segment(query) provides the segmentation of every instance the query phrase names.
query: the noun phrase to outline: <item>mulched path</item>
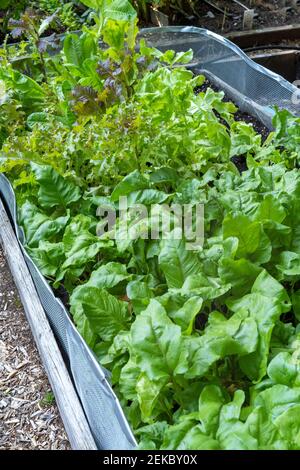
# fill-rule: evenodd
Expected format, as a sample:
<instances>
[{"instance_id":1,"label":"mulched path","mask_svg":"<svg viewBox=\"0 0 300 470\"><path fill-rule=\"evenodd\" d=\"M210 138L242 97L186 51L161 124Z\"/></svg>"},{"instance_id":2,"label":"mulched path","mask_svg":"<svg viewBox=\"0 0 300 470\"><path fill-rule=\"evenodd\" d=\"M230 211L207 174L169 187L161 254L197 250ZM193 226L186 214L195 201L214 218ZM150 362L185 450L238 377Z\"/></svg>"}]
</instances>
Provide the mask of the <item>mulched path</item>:
<instances>
[{"instance_id":1,"label":"mulched path","mask_svg":"<svg viewBox=\"0 0 300 470\"><path fill-rule=\"evenodd\" d=\"M52 449L66 449L70 448L49 383L41 362L15 286L0 247L0 450Z\"/></svg>"}]
</instances>

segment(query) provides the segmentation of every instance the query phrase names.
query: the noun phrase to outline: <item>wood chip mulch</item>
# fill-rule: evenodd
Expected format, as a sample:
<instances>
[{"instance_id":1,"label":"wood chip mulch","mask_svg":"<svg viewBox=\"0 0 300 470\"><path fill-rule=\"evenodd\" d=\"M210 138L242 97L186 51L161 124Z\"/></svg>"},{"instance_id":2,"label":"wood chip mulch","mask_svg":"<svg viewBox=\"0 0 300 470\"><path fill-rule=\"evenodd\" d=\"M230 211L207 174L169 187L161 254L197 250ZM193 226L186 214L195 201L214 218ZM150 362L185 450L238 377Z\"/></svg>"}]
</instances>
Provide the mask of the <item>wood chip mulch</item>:
<instances>
[{"instance_id":1,"label":"wood chip mulch","mask_svg":"<svg viewBox=\"0 0 300 470\"><path fill-rule=\"evenodd\" d=\"M0 247L0 450L50 449L54 450L59 449L63 450L70 448L58 410L46 375L41 362L15 286L12 279Z\"/></svg>"}]
</instances>

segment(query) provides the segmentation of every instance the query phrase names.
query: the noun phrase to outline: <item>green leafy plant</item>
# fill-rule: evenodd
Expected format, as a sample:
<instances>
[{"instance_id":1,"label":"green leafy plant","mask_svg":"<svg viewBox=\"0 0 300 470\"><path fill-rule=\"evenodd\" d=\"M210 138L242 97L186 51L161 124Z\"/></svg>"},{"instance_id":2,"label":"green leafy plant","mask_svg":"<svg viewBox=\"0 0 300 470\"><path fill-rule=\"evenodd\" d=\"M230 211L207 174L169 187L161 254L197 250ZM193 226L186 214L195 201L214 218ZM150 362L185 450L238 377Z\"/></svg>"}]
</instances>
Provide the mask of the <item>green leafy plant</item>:
<instances>
[{"instance_id":1,"label":"green leafy plant","mask_svg":"<svg viewBox=\"0 0 300 470\"><path fill-rule=\"evenodd\" d=\"M11 0L1 0L0 9L0 15L2 12L0 26L0 31L4 36L7 34L8 30L8 23L10 18L15 17L13 18L18 18L19 16L25 9L29 4L28 0L19 0L15 1Z\"/></svg>"},{"instance_id":2,"label":"green leafy plant","mask_svg":"<svg viewBox=\"0 0 300 470\"><path fill-rule=\"evenodd\" d=\"M83 0L82 3L93 10L91 17L95 22L97 27L97 35L99 36L101 33L106 21L108 20L125 21L130 21L134 20L136 16L136 12L132 6L129 0Z\"/></svg>"},{"instance_id":3,"label":"green leafy plant","mask_svg":"<svg viewBox=\"0 0 300 470\"><path fill-rule=\"evenodd\" d=\"M80 29L83 21L81 17L82 12L76 8L76 2L72 1L62 0L43 0L34 2L32 2L32 5L35 9L47 14L50 15L58 11L59 21L59 26L68 30L73 31Z\"/></svg>"},{"instance_id":4,"label":"green leafy plant","mask_svg":"<svg viewBox=\"0 0 300 470\"><path fill-rule=\"evenodd\" d=\"M212 186L211 169L201 178L182 181L174 175L164 180L156 178L157 170L145 176L136 172L129 175L117 186L109 198L99 197L94 202L89 192L79 194L67 179L61 178L48 168L36 165L32 167L38 183L37 202L39 208L25 204L21 211L21 222L25 225L29 252L44 274L57 284L63 280L70 293L71 312L78 329L97 355L101 363L112 371L112 380L143 448L183 449L250 449L299 448L298 438L291 436L288 426L290 405L296 413L299 402L297 348L298 303L296 286L300 275L298 250L297 213L299 174L294 170L286 171L283 165L259 166L239 175L231 171L217 170ZM126 195L131 200L137 192L145 205L153 203L153 191L165 194L161 187L167 180L169 184L168 195L176 201L206 200L206 238L203 250L195 252L186 251L184 240L135 240L123 244L95 236L95 207L103 202L113 205L119 196ZM286 405L275 415L270 412L286 396ZM291 379L285 373L287 361L291 361ZM236 411L229 419L226 410L232 406ZM282 354L292 355L294 359L283 359ZM54 219L54 215L60 213L62 217ZM215 200L220 207L216 211Z\"/></svg>"},{"instance_id":5,"label":"green leafy plant","mask_svg":"<svg viewBox=\"0 0 300 470\"><path fill-rule=\"evenodd\" d=\"M13 38L18 38L24 36L27 38L33 48L32 54L37 54L39 58L41 68L45 81L47 81L46 66L45 64L44 53L49 45L55 45L55 34L45 39L42 37L46 30L58 19L56 11L52 15L42 19L41 15L37 12L28 8L19 20L9 20L9 26L11 29L11 34Z\"/></svg>"},{"instance_id":6,"label":"green leafy plant","mask_svg":"<svg viewBox=\"0 0 300 470\"><path fill-rule=\"evenodd\" d=\"M45 407L53 405L55 402L55 397L53 393L54 392L49 391L48 393L47 391L44 397L41 401L42 406L46 406Z\"/></svg>"},{"instance_id":7,"label":"green leafy plant","mask_svg":"<svg viewBox=\"0 0 300 470\"><path fill-rule=\"evenodd\" d=\"M160 51L136 40L137 30L134 18L120 20L102 13L114 3L85 1L97 14L96 28L85 29L81 35L70 34L66 36L62 53L54 56L44 55L45 76L31 77L16 70L5 54L0 69L1 170L6 172L16 188L20 223L24 229L27 251L54 288L64 290L75 325L102 365L111 371L111 382L142 449L290 449L299 449L300 370L299 366L300 276L299 197L299 120L285 111L276 111L273 130L264 142L251 125L235 120L236 106L223 100L224 94L208 88L199 92L205 78L195 75L187 68L193 52ZM165 205L204 205L204 245L188 251L185 238L163 237L162 227L154 239L143 236L151 229L148 214L154 204L163 210ZM148 211L138 221L130 218L129 227L137 236L112 238L108 230L99 235L98 227L106 221L99 214L111 209L115 211L117 228L123 235L127 229L121 214L118 198L126 196L130 207L141 202ZM245 167L241 173L233 162L240 157Z\"/></svg>"}]
</instances>

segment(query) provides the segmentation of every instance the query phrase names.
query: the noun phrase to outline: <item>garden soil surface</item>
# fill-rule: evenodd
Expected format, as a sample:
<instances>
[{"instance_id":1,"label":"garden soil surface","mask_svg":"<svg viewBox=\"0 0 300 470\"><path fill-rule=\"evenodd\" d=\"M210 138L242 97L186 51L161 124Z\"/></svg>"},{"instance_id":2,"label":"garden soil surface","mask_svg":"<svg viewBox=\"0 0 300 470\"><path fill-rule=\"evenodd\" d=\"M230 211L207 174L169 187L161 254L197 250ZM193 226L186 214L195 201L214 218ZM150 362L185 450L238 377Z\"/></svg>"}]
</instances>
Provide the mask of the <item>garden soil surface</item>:
<instances>
[{"instance_id":1,"label":"garden soil surface","mask_svg":"<svg viewBox=\"0 0 300 470\"><path fill-rule=\"evenodd\" d=\"M0 450L66 449L70 448L58 410L54 400L46 374L41 363L17 291L6 263L0 245L0 424Z\"/></svg>"},{"instance_id":2,"label":"garden soil surface","mask_svg":"<svg viewBox=\"0 0 300 470\"><path fill-rule=\"evenodd\" d=\"M223 13L201 0L197 2L194 2L196 8L186 14L178 12L170 15L171 23L173 24L192 25L205 28L221 34L230 32L236 30L243 30L243 18L245 9L232 0L208 0L217 7L224 12ZM292 0L286 0L287 9L282 7L282 2L279 0L240 0L246 7L255 9L255 15L253 25L253 29L258 29L268 27L274 27L293 24L300 23L300 5L292 7Z\"/></svg>"}]
</instances>

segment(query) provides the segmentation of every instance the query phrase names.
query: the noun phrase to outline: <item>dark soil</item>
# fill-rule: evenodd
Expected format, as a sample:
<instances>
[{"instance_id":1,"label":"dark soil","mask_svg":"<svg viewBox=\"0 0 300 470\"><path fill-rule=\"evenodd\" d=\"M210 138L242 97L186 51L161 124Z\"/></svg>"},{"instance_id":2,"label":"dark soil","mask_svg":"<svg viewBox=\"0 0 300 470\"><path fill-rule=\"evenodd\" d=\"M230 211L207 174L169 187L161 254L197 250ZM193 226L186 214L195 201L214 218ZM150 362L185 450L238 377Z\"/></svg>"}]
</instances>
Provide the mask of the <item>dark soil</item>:
<instances>
[{"instance_id":1,"label":"dark soil","mask_svg":"<svg viewBox=\"0 0 300 470\"><path fill-rule=\"evenodd\" d=\"M69 309L70 305L69 301L70 299L70 297L67 291L63 285L60 285L58 289L53 289L55 294L62 302L66 309Z\"/></svg>"},{"instance_id":2,"label":"dark soil","mask_svg":"<svg viewBox=\"0 0 300 470\"><path fill-rule=\"evenodd\" d=\"M208 0L213 4L224 12L219 11L206 3L202 0L195 3L196 7L194 11L187 11L185 15L179 12L169 16L172 24L192 25L208 29L218 33L226 33L237 30L243 30L243 17L245 9L231 0ZM258 29L266 27L273 27L299 23L300 21L300 6L292 8L292 4L289 0L287 4L288 9L283 9L280 5L280 1L276 0L271 1L259 0L240 0L246 7L255 9L255 16L253 25L253 29Z\"/></svg>"}]
</instances>

